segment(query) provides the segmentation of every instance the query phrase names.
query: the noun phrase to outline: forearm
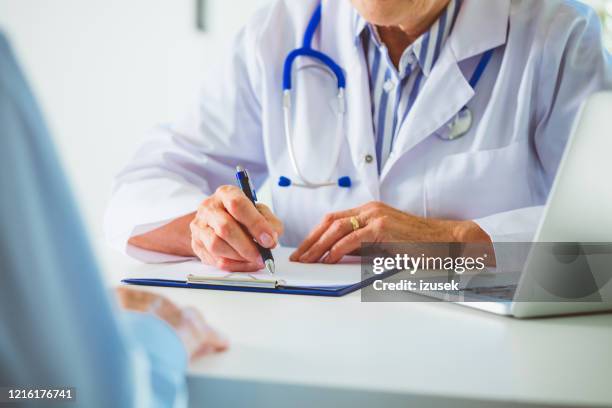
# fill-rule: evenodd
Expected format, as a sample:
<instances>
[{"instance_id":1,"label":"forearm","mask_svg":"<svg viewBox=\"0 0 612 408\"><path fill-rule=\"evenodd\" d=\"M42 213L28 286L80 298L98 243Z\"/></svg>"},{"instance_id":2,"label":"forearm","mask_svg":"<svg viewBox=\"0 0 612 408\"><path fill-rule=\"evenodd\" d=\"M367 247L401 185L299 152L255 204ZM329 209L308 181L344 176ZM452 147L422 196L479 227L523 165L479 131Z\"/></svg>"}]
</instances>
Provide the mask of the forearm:
<instances>
[{"instance_id":1,"label":"forearm","mask_svg":"<svg viewBox=\"0 0 612 408\"><path fill-rule=\"evenodd\" d=\"M195 212L176 219L156 229L140 235L135 236L129 239L128 243L139 248L151 251L180 256L195 256L191 246L191 237L190 224L195 215Z\"/></svg>"}]
</instances>

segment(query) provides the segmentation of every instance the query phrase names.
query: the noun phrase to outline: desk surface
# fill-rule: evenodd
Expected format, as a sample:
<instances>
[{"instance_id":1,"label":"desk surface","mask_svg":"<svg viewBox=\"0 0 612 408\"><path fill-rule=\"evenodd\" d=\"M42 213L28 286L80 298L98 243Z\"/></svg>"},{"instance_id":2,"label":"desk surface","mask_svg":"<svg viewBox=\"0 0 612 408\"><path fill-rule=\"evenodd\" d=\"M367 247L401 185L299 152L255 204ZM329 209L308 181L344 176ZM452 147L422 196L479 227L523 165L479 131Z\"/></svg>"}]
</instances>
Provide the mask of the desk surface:
<instances>
[{"instance_id":1,"label":"desk surface","mask_svg":"<svg viewBox=\"0 0 612 408\"><path fill-rule=\"evenodd\" d=\"M452 304L424 302L380 303L362 303L358 292L342 298L332 298L164 288L148 288L165 295L179 304L195 306L203 312L210 323L230 339L231 348L225 353L204 358L190 367L191 380L262 382L282 386L306 386L418 396L513 402L612 406L612 314L526 320L522 321L493 315ZM106 257L106 266L115 280L128 268L147 268L117 255Z\"/></svg>"}]
</instances>

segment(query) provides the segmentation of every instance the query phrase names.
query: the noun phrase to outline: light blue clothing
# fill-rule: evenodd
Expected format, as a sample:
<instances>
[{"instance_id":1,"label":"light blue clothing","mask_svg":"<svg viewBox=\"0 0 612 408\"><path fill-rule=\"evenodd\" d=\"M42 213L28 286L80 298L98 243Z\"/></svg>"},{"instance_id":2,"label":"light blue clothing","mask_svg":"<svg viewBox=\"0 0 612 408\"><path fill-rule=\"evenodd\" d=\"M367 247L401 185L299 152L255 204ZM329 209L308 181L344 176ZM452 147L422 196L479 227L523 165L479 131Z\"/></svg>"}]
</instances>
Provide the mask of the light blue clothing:
<instances>
[{"instance_id":1,"label":"light blue clothing","mask_svg":"<svg viewBox=\"0 0 612 408\"><path fill-rule=\"evenodd\" d=\"M386 47L379 37L376 27L368 23L355 11L355 34L358 41L362 41L367 58L369 71L373 121L373 128L376 139L375 146L379 175L392 150L394 139L409 113L418 95L437 60L444 45L451 31L461 6L461 0L451 0L445 9L431 27L403 51L397 69L393 64Z\"/></svg>"},{"instance_id":2,"label":"light blue clothing","mask_svg":"<svg viewBox=\"0 0 612 408\"><path fill-rule=\"evenodd\" d=\"M109 299L53 145L34 99L5 39L0 32L0 274L0 386L42 386L47 385L76 387L77 403L66 406L101 407L165 407L185 405L185 383L186 353L179 339L165 323L151 315L134 313L121 313Z\"/></svg>"}]
</instances>

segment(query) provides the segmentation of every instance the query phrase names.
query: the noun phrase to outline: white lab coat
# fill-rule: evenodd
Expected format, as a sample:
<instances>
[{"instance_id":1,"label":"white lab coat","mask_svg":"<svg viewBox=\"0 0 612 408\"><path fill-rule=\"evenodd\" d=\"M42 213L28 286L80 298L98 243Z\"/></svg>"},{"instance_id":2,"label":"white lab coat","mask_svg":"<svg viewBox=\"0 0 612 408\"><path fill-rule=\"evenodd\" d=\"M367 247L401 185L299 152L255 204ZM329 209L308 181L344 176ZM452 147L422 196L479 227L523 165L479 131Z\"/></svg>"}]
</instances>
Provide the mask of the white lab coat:
<instances>
[{"instance_id":1,"label":"white lab coat","mask_svg":"<svg viewBox=\"0 0 612 408\"><path fill-rule=\"evenodd\" d=\"M312 179L323 178L335 166L334 177L349 175L355 183L351 189L332 187L309 189L279 187L276 182L281 175L296 179L290 163L284 136L282 112L282 68L286 55L301 44L305 28L318 1L277 0L254 16L237 38L224 63L219 63L217 75L207 76L198 108L185 120L154 130L126 168L119 174L106 219L107 236L117 246L144 260L155 261L163 259L126 245L129 237L155 228L175 218L194 211L200 202L222 184L234 184L234 170L237 163L249 169L257 187L270 177L274 210L286 226L282 244L296 246L328 212L355 207L377 199L401 210L426 217L474 221L496 241L529 241L534 234L579 106L588 95L600 89L612 89L612 60L602 46L599 20L591 8L570 0L464 0L453 30L412 109L395 139L393 151L379 176L375 162L367 163L366 156L375 154L367 65L361 44L355 40L353 10L348 0L322 0L322 20L313 41L313 47L330 55L346 72L346 113L341 152L336 164L329 155L335 134L335 81L311 60L298 59L294 68L294 124L296 152L300 166ZM433 134L466 105L473 111L474 123L468 135L453 141L444 141ZM495 48L494 56L475 90L467 82L483 52Z\"/></svg>"}]
</instances>

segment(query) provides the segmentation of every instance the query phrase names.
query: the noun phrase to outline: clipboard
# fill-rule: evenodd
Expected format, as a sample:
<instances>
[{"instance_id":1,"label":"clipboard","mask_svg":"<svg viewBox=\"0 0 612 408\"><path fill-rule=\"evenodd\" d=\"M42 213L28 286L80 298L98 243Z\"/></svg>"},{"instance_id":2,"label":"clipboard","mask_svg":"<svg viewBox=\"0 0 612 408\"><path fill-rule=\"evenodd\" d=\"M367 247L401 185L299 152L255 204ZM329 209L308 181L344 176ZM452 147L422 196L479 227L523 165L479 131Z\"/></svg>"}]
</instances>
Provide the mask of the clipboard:
<instances>
[{"instance_id":1,"label":"clipboard","mask_svg":"<svg viewBox=\"0 0 612 408\"><path fill-rule=\"evenodd\" d=\"M224 284L220 279L217 284L212 282L204 283L194 283L187 281L156 279L123 279L121 282L125 284L134 285L162 287L170 287L190 289L201 289L242 292L251 292L283 294L316 296L331 297L341 297L370 285L376 280L384 279L400 271L390 271L382 274L370 277L360 282L351 285L347 285L323 287L310 287L288 286L279 285L255 286L228 284Z\"/></svg>"},{"instance_id":2,"label":"clipboard","mask_svg":"<svg viewBox=\"0 0 612 408\"><path fill-rule=\"evenodd\" d=\"M370 285L376 280L383 279L398 272L389 271L379 275L362 276L360 257L349 257L339 265L307 264L293 263L289 261L290 248L279 248L273 251L277 262L277 273L273 275L260 272L250 273L229 273L204 265L197 261L144 267L142 272L134 271L132 275L122 280L124 284L147 286L167 287L244 292L252 292L337 297L343 296Z\"/></svg>"}]
</instances>

